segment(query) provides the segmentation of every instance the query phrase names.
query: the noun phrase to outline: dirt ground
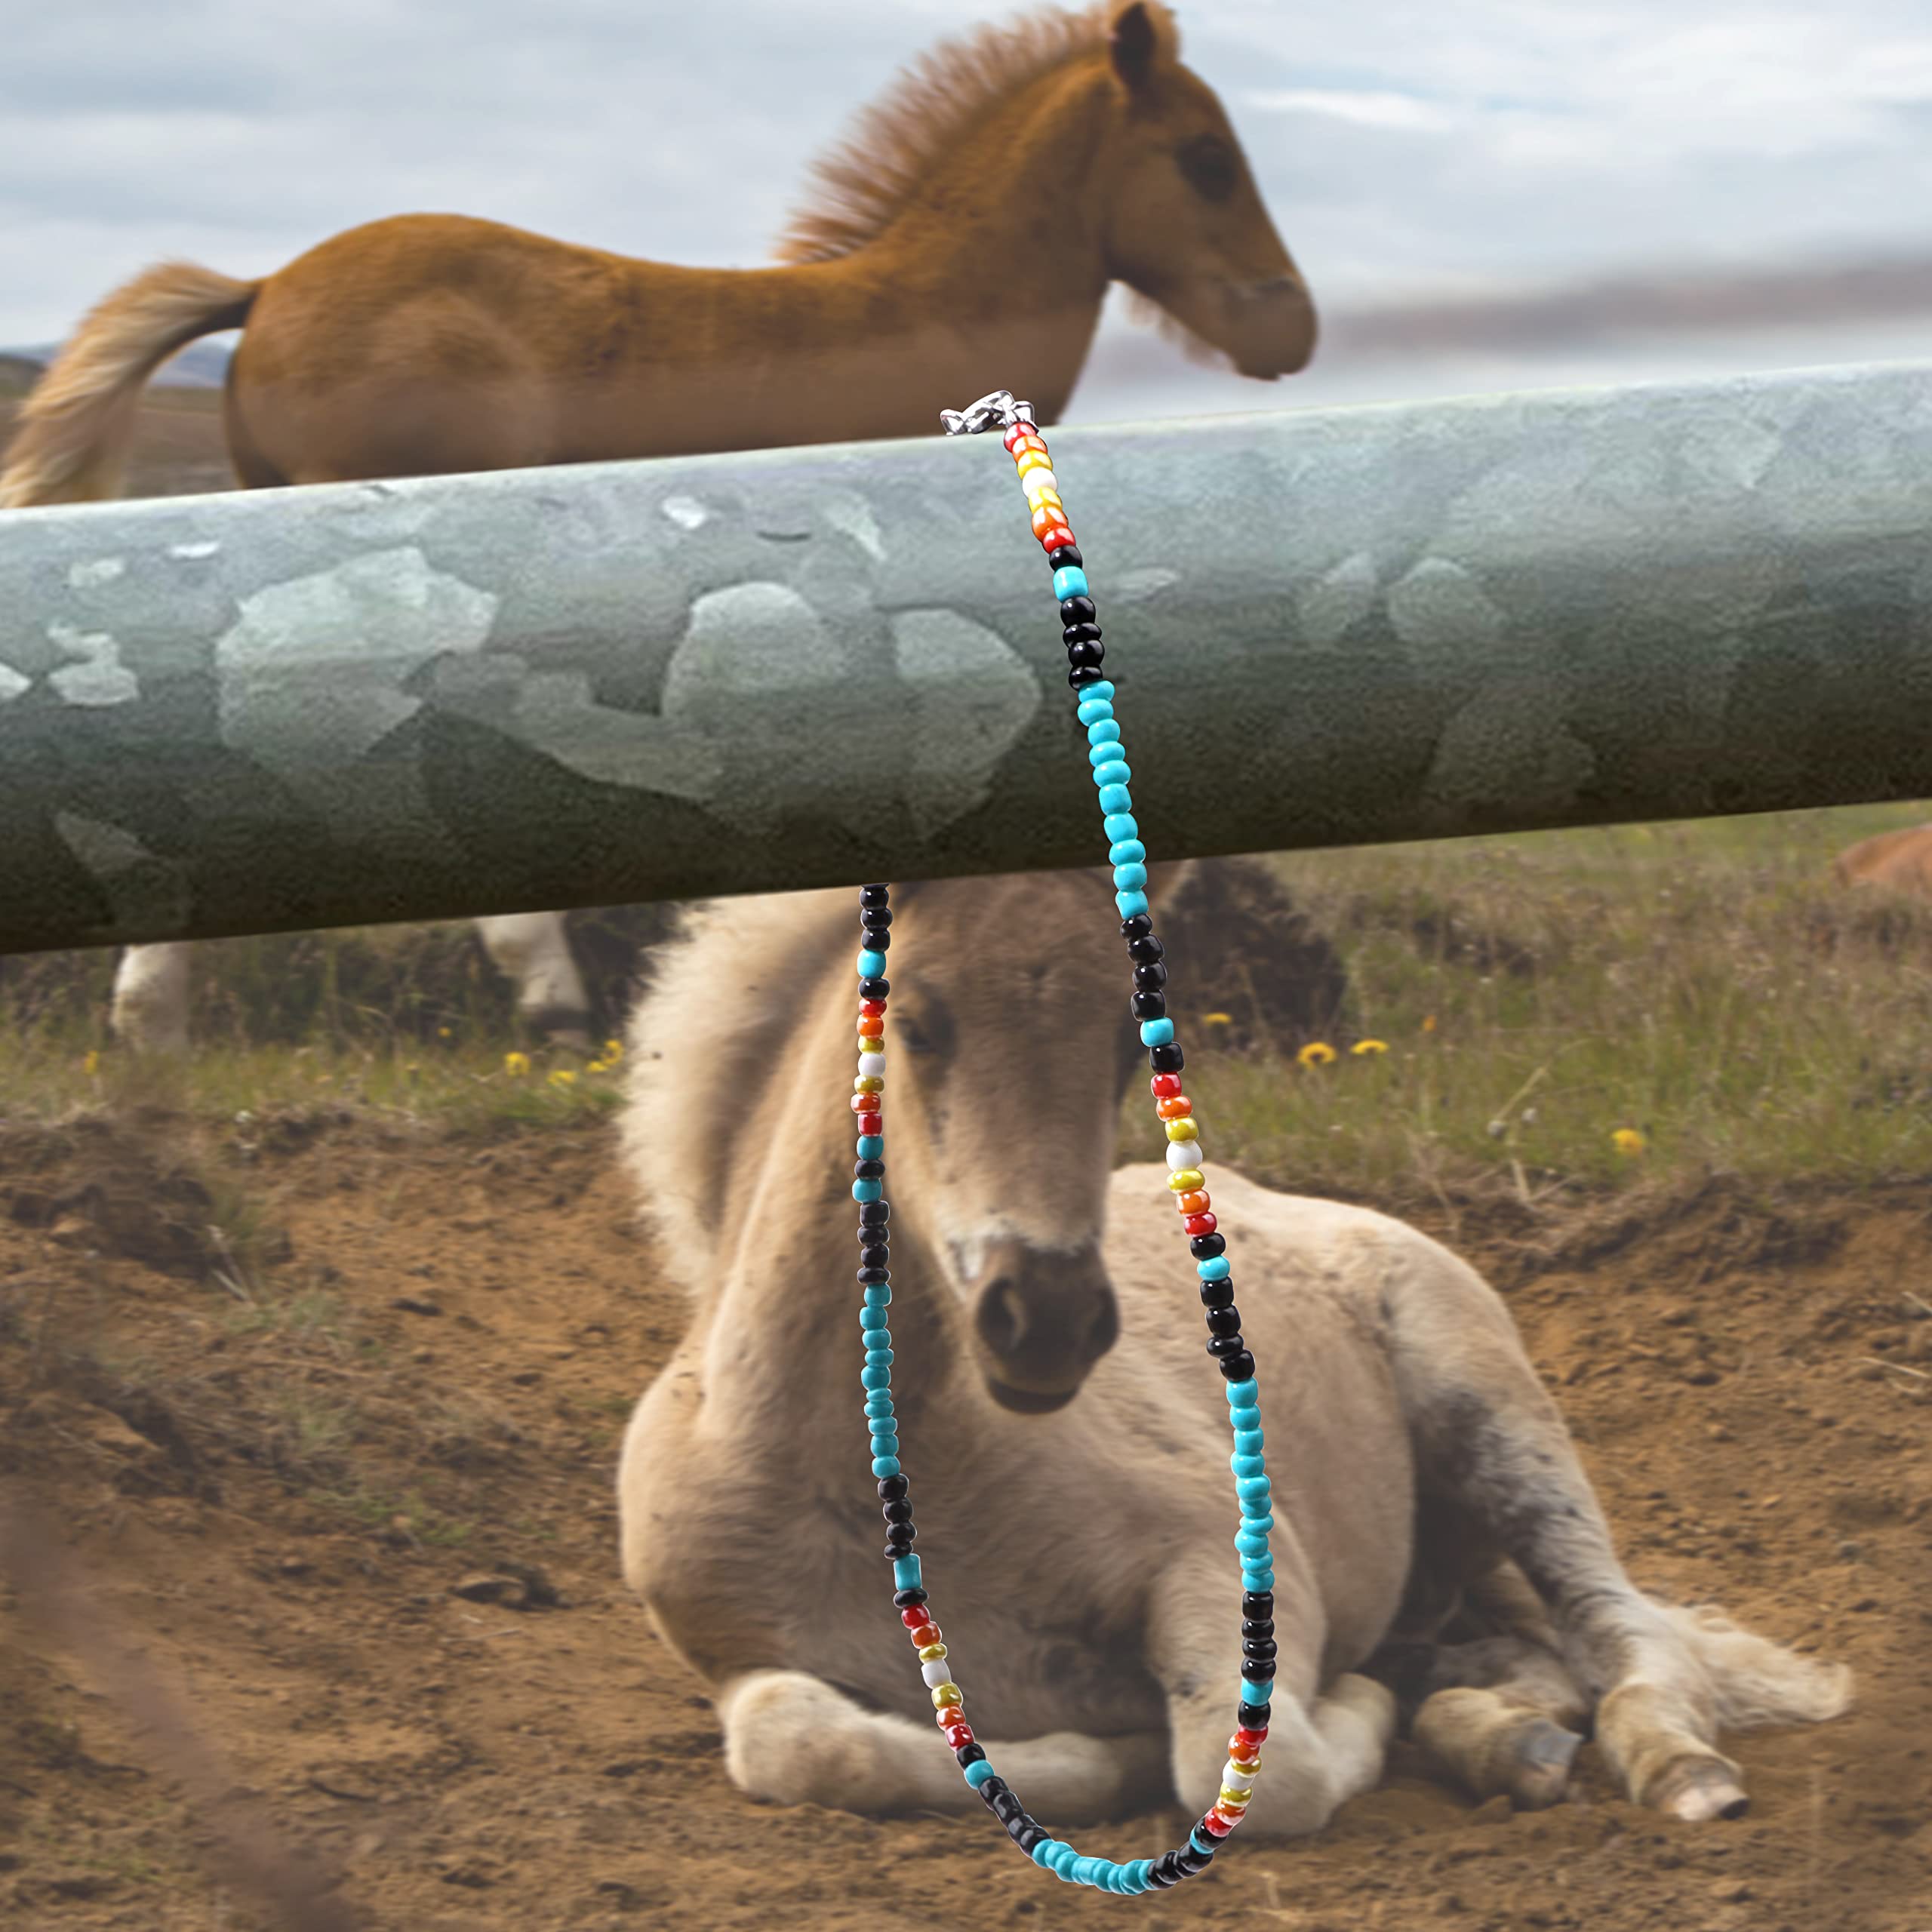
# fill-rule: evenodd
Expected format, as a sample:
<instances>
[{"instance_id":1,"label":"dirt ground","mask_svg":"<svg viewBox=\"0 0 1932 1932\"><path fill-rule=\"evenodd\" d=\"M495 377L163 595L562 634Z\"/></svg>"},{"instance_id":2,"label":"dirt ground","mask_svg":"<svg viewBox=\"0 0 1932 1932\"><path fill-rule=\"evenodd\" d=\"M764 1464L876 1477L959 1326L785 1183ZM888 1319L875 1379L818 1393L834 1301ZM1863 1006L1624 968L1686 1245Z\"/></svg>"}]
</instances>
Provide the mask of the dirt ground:
<instances>
[{"instance_id":1,"label":"dirt ground","mask_svg":"<svg viewBox=\"0 0 1932 1932\"><path fill-rule=\"evenodd\" d=\"M1047 1881L984 1819L884 1822L753 1804L729 1786L701 1690L655 1639L616 1576L611 1468L627 1406L672 1346L679 1316L632 1224L603 1125L466 1142L411 1138L345 1117L246 1122L208 1147L165 1119L142 1130L0 1129L0 1472L47 1508L93 1579L87 1600L192 1712L237 1786L334 1873L358 1925L383 1928L895 1928L1240 1924L1273 1932L1407 1932L1411 1927L1932 1932L1932 1217L1922 1189L1837 1197L1795 1188L1773 1204L1717 1183L1675 1199L1603 1201L1558 1220L1453 1199L1414 1214L1491 1272L1572 1419L1640 1580L1853 1664L1863 1696L1843 1721L1737 1743L1755 1803L1743 1820L1696 1828L1667 1824L1611 1796L1589 1747L1571 1801L1540 1815L1469 1804L1398 1751L1386 1783L1307 1844L1235 1844L1214 1874L1164 1898L1120 1903ZM0 1923L50 1932L243 1930L270 1923L211 1874L205 1829L153 1735L137 1730L74 1647L29 1626L18 1593L0 1602ZM1084 1833L1093 1850L1134 1856L1177 1841L1179 1814Z\"/></svg>"}]
</instances>

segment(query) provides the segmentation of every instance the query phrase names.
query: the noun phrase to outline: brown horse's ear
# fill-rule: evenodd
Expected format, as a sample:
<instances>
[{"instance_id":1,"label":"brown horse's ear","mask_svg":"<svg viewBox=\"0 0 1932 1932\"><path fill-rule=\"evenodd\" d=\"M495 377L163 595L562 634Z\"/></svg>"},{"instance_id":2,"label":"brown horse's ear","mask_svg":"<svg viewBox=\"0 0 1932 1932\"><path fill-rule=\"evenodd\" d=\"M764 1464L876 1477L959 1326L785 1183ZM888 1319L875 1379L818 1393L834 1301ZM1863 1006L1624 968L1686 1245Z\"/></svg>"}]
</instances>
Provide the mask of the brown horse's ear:
<instances>
[{"instance_id":1,"label":"brown horse's ear","mask_svg":"<svg viewBox=\"0 0 1932 1932\"><path fill-rule=\"evenodd\" d=\"M1178 35L1171 11L1158 0L1128 0L1128 4L1118 6L1112 16L1109 36L1109 58L1115 72L1131 94L1143 91L1163 67L1173 65L1178 59Z\"/></svg>"}]
</instances>

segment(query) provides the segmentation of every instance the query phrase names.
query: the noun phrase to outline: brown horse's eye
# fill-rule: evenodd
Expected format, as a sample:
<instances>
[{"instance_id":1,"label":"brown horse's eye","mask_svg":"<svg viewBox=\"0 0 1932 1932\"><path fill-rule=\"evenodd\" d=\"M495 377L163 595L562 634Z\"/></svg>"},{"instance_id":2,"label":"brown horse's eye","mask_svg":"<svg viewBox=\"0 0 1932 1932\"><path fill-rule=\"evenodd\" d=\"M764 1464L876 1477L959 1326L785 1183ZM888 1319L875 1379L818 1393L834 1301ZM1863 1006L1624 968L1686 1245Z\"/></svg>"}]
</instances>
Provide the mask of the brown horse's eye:
<instances>
[{"instance_id":1,"label":"brown horse's eye","mask_svg":"<svg viewBox=\"0 0 1932 1932\"><path fill-rule=\"evenodd\" d=\"M1206 200L1219 202L1228 199L1233 193L1240 176L1238 157L1230 144L1218 135L1201 134L1185 143L1176 152L1180 171L1190 186Z\"/></svg>"}]
</instances>

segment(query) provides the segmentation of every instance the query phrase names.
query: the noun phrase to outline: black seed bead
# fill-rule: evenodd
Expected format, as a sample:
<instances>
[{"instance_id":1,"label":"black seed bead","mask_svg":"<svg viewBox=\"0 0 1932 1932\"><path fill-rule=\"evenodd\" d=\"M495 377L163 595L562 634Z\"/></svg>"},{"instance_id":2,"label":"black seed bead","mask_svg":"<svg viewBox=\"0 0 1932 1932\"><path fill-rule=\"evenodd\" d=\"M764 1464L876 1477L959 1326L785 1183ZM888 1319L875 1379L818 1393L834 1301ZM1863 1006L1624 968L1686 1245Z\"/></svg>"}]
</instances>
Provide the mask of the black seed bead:
<instances>
[{"instance_id":1,"label":"black seed bead","mask_svg":"<svg viewBox=\"0 0 1932 1932\"><path fill-rule=\"evenodd\" d=\"M862 1239L859 1258L861 1266L884 1269L889 1265L891 1251L889 1243L882 1238ZM875 1236L880 1231L868 1229L865 1231L866 1235Z\"/></svg>"},{"instance_id":2,"label":"black seed bead","mask_svg":"<svg viewBox=\"0 0 1932 1932\"><path fill-rule=\"evenodd\" d=\"M1242 1645L1242 1652L1244 1658L1264 1663L1272 1663L1277 1654L1277 1645L1275 1641L1271 1638L1244 1638Z\"/></svg>"},{"instance_id":3,"label":"black seed bead","mask_svg":"<svg viewBox=\"0 0 1932 1932\"><path fill-rule=\"evenodd\" d=\"M1198 1286L1201 1298L1204 1308L1217 1311L1231 1309L1233 1301L1233 1289L1231 1279L1202 1281Z\"/></svg>"},{"instance_id":4,"label":"black seed bead","mask_svg":"<svg viewBox=\"0 0 1932 1932\"><path fill-rule=\"evenodd\" d=\"M883 1554L887 1561L897 1563L912 1553L912 1546L910 1539L910 1526L906 1526L907 1534L904 1539L896 1534L890 1537L884 1547Z\"/></svg>"},{"instance_id":5,"label":"black seed bead","mask_svg":"<svg viewBox=\"0 0 1932 1932\"><path fill-rule=\"evenodd\" d=\"M1047 560L1051 568L1055 571L1066 568L1084 568L1083 554L1075 545L1060 546L1047 552Z\"/></svg>"},{"instance_id":6,"label":"black seed bead","mask_svg":"<svg viewBox=\"0 0 1932 1932\"><path fill-rule=\"evenodd\" d=\"M1158 991L1164 986L1168 980L1168 971L1164 963L1158 960L1137 964L1134 971L1133 980L1137 990L1145 992Z\"/></svg>"},{"instance_id":7,"label":"black seed bead","mask_svg":"<svg viewBox=\"0 0 1932 1932\"><path fill-rule=\"evenodd\" d=\"M1144 1021L1159 1019L1166 1017L1167 1010L1164 994L1158 991L1139 992L1131 996L1131 1007L1134 1018Z\"/></svg>"},{"instance_id":8,"label":"black seed bead","mask_svg":"<svg viewBox=\"0 0 1932 1932\"><path fill-rule=\"evenodd\" d=\"M860 903L863 907L884 907L888 902L890 885L882 883L863 884L860 891Z\"/></svg>"},{"instance_id":9,"label":"black seed bead","mask_svg":"<svg viewBox=\"0 0 1932 1932\"><path fill-rule=\"evenodd\" d=\"M1008 1787L988 1801L989 1808L1002 1824L1016 1822L1024 1815L1023 1804L1015 1792Z\"/></svg>"},{"instance_id":10,"label":"black seed bead","mask_svg":"<svg viewBox=\"0 0 1932 1932\"><path fill-rule=\"evenodd\" d=\"M1214 1853L1203 1852L1194 1844L1191 1838L1187 1844L1172 1854L1175 1860L1176 1867L1183 1877L1195 1875L1205 1870L1212 1862Z\"/></svg>"},{"instance_id":11,"label":"black seed bead","mask_svg":"<svg viewBox=\"0 0 1932 1932\"><path fill-rule=\"evenodd\" d=\"M856 1271L857 1281L862 1286L885 1285L889 1284L891 1277L889 1267L882 1266L863 1266Z\"/></svg>"},{"instance_id":12,"label":"black seed bead","mask_svg":"<svg viewBox=\"0 0 1932 1932\"><path fill-rule=\"evenodd\" d=\"M1069 665L1076 668L1085 666L1098 666L1104 661L1105 646L1097 639L1069 645L1067 654Z\"/></svg>"},{"instance_id":13,"label":"black seed bead","mask_svg":"<svg viewBox=\"0 0 1932 1932\"><path fill-rule=\"evenodd\" d=\"M884 977L860 977L857 983L859 993L863 999L884 999L890 992L890 980Z\"/></svg>"},{"instance_id":14,"label":"black seed bead","mask_svg":"<svg viewBox=\"0 0 1932 1932\"><path fill-rule=\"evenodd\" d=\"M1128 946L1129 956L1138 964L1146 964L1161 961L1164 956L1164 947L1161 941L1149 931L1133 939Z\"/></svg>"},{"instance_id":15,"label":"black seed bead","mask_svg":"<svg viewBox=\"0 0 1932 1932\"><path fill-rule=\"evenodd\" d=\"M878 1484L878 1492L882 1500L889 1500L905 1497L909 1494L909 1479L902 1473L879 1479Z\"/></svg>"},{"instance_id":16,"label":"black seed bead","mask_svg":"<svg viewBox=\"0 0 1932 1932\"><path fill-rule=\"evenodd\" d=\"M1029 1857L1035 1848L1051 1835L1029 1816L1023 1814L1021 1817L1010 1823L1008 1828L1017 1847Z\"/></svg>"},{"instance_id":17,"label":"black seed bead","mask_svg":"<svg viewBox=\"0 0 1932 1932\"><path fill-rule=\"evenodd\" d=\"M928 1601L928 1593L921 1587L914 1587L895 1592L892 1599L894 1607L902 1610L924 1604Z\"/></svg>"},{"instance_id":18,"label":"black seed bead","mask_svg":"<svg viewBox=\"0 0 1932 1932\"><path fill-rule=\"evenodd\" d=\"M1123 921L1121 928L1122 937L1129 942L1131 951L1134 943L1149 938L1152 931L1151 917L1143 912Z\"/></svg>"},{"instance_id":19,"label":"black seed bead","mask_svg":"<svg viewBox=\"0 0 1932 1932\"><path fill-rule=\"evenodd\" d=\"M1077 694L1088 686L1103 681L1106 673L1099 666L1078 665L1069 670L1067 681L1069 686Z\"/></svg>"},{"instance_id":20,"label":"black seed bead","mask_svg":"<svg viewBox=\"0 0 1932 1932\"><path fill-rule=\"evenodd\" d=\"M893 922L894 915L890 908L884 905L862 904L860 918L862 928L866 930L888 928Z\"/></svg>"},{"instance_id":21,"label":"black seed bead","mask_svg":"<svg viewBox=\"0 0 1932 1932\"><path fill-rule=\"evenodd\" d=\"M1244 1618L1241 1626L1243 1639L1272 1638L1275 1633L1275 1624L1272 1617Z\"/></svg>"},{"instance_id":22,"label":"black seed bead","mask_svg":"<svg viewBox=\"0 0 1932 1932\"><path fill-rule=\"evenodd\" d=\"M861 937L868 949L883 953L889 950L891 942L890 932L861 928Z\"/></svg>"},{"instance_id":23,"label":"black seed bead","mask_svg":"<svg viewBox=\"0 0 1932 1932\"><path fill-rule=\"evenodd\" d=\"M1181 1881L1183 1875L1171 1863L1174 1854L1169 1853L1153 1862L1147 1874L1149 1884L1155 1889L1170 1889Z\"/></svg>"},{"instance_id":24,"label":"black seed bead","mask_svg":"<svg viewBox=\"0 0 1932 1932\"><path fill-rule=\"evenodd\" d=\"M1229 1383L1251 1380L1254 1374L1255 1364L1252 1355L1244 1349L1241 1352L1222 1358L1220 1362L1220 1371Z\"/></svg>"},{"instance_id":25,"label":"black seed bead","mask_svg":"<svg viewBox=\"0 0 1932 1932\"><path fill-rule=\"evenodd\" d=\"M1059 608L1064 625L1094 621L1097 615L1096 605L1090 596L1078 595L1060 600Z\"/></svg>"},{"instance_id":26,"label":"black seed bead","mask_svg":"<svg viewBox=\"0 0 1932 1932\"><path fill-rule=\"evenodd\" d=\"M1272 1661L1244 1657L1241 1668L1242 1677L1247 1681L1271 1682L1275 1674L1275 1667Z\"/></svg>"},{"instance_id":27,"label":"black seed bead","mask_svg":"<svg viewBox=\"0 0 1932 1932\"><path fill-rule=\"evenodd\" d=\"M885 1171L885 1164L881 1158L860 1158L854 1161L854 1178L858 1180L882 1178Z\"/></svg>"},{"instance_id":28,"label":"black seed bead","mask_svg":"<svg viewBox=\"0 0 1932 1932\"><path fill-rule=\"evenodd\" d=\"M1091 621L1064 624L1063 629L1063 643L1070 648L1077 643L1100 641L1103 635L1101 627Z\"/></svg>"},{"instance_id":29,"label":"black seed bead","mask_svg":"<svg viewBox=\"0 0 1932 1932\"><path fill-rule=\"evenodd\" d=\"M1226 1249L1225 1238L1216 1232L1192 1237L1189 1241L1191 1256L1198 1260L1208 1260L1223 1256Z\"/></svg>"},{"instance_id":30,"label":"black seed bead","mask_svg":"<svg viewBox=\"0 0 1932 1932\"><path fill-rule=\"evenodd\" d=\"M1243 1700L1238 1706L1238 1723L1240 1727L1253 1729L1266 1728L1269 1723L1272 1704L1265 1702L1257 1704Z\"/></svg>"},{"instance_id":31,"label":"black seed bead","mask_svg":"<svg viewBox=\"0 0 1932 1932\"><path fill-rule=\"evenodd\" d=\"M886 1500L882 1506L882 1512L886 1521L911 1524L912 1518L912 1507L909 1497L902 1496Z\"/></svg>"},{"instance_id":32,"label":"black seed bead","mask_svg":"<svg viewBox=\"0 0 1932 1932\"><path fill-rule=\"evenodd\" d=\"M860 1224L863 1228L883 1227L889 1220L890 1209L888 1201L881 1200L860 1204Z\"/></svg>"},{"instance_id":33,"label":"black seed bead","mask_svg":"<svg viewBox=\"0 0 1932 1932\"><path fill-rule=\"evenodd\" d=\"M1184 1055L1178 1042L1168 1042L1149 1048L1149 1063L1155 1072L1180 1072L1184 1066Z\"/></svg>"},{"instance_id":34,"label":"black seed bead","mask_svg":"<svg viewBox=\"0 0 1932 1932\"><path fill-rule=\"evenodd\" d=\"M995 1774L976 1787L983 1800L991 1808L1001 1795L1013 1796L1010 1788L1001 1777Z\"/></svg>"},{"instance_id":35,"label":"black seed bead","mask_svg":"<svg viewBox=\"0 0 1932 1932\"><path fill-rule=\"evenodd\" d=\"M1244 1592L1242 1595L1241 1610L1243 1618L1249 1620L1272 1619L1275 1605L1272 1591Z\"/></svg>"},{"instance_id":36,"label":"black seed bead","mask_svg":"<svg viewBox=\"0 0 1932 1932\"><path fill-rule=\"evenodd\" d=\"M954 1752L956 1761L962 1769L974 1763L983 1761L986 1755L984 1749L976 1742L970 1743L956 1748Z\"/></svg>"},{"instance_id":37,"label":"black seed bead","mask_svg":"<svg viewBox=\"0 0 1932 1932\"><path fill-rule=\"evenodd\" d=\"M1211 1309L1207 1315L1207 1325L1211 1335L1218 1337L1238 1337L1240 1331L1240 1321L1238 1309L1230 1305Z\"/></svg>"},{"instance_id":38,"label":"black seed bead","mask_svg":"<svg viewBox=\"0 0 1932 1932\"><path fill-rule=\"evenodd\" d=\"M1207 1352L1218 1360L1225 1361L1244 1351L1244 1346L1241 1336L1237 1332L1231 1335L1212 1334L1207 1345Z\"/></svg>"}]
</instances>

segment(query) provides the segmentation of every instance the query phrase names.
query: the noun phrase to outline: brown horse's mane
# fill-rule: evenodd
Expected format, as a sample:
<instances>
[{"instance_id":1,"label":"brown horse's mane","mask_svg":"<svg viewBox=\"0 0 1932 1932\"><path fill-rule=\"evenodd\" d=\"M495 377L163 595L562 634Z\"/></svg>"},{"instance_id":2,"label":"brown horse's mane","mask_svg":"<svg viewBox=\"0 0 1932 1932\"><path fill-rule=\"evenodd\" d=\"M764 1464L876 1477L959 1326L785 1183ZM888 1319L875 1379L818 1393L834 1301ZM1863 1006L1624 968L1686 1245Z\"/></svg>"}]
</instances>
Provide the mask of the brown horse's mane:
<instances>
[{"instance_id":1,"label":"brown horse's mane","mask_svg":"<svg viewBox=\"0 0 1932 1932\"><path fill-rule=\"evenodd\" d=\"M961 136L995 103L1064 63L1106 47L1113 8L1102 3L1075 14L1055 9L1023 16L1002 26L985 26L945 42L917 58L896 77L887 94L856 114L841 141L812 165L808 174L818 199L793 214L777 245L777 260L789 265L823 261L851 254L881 235L957 145ZM1166 8L1150 5L1149 12L1164 17Z\"/></svg>"}]
</instances>

